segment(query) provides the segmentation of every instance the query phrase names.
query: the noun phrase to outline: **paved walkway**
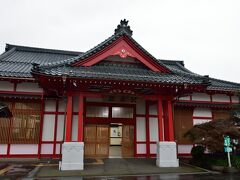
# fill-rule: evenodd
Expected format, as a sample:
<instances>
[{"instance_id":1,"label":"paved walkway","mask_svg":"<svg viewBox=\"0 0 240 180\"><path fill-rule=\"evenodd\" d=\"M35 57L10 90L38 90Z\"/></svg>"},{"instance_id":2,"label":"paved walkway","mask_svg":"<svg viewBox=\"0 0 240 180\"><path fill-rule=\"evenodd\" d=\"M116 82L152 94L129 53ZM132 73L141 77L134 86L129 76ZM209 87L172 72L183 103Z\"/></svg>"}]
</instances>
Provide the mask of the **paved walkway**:
<instances>
[{"instance_id":1,"label":"paved walkway","mask_svg":"<svg viewBox=\"0 0 240 180\"><path fill-rule=\"evenodd\" d=\"M85 163L85 166L83 171L59 171L58 168L58 164L52 165L54 164L49 164L49 166L43 166L39 168L34 177L59 177L94 176L103 176L126 175L130 175L149 174L182 173L203 173L207 172L199 168L192 167L185 165L181 165L180 167L174 168L160 168L155 165L155 159L151 158L152 159L144 158L139 158L131 159L133 158L124 159L118 158L120 159L107 159L95 161L89 161Z\"/></svg>"}]
</instances>

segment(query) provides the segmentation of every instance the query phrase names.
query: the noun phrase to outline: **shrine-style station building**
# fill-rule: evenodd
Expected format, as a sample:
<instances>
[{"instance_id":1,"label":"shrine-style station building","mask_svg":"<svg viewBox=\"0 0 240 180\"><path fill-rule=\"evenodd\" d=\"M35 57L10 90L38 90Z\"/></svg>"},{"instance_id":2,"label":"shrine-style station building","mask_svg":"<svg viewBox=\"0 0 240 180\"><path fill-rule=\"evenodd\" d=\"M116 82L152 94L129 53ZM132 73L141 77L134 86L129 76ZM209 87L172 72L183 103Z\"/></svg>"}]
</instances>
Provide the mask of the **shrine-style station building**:
<instances>
[{"instance_id":1,"label":"shrine-style station building","mask_svg":"<svg viewBox=\"0 0 240 180\"><path fill-rule=\"evenodd\" d=\"M178 156L191 154L192 143L183 137L184 133L194 125L218 119L229 119L232 106L239 103L239 99L236 94L240 89L240 84L221 80L196 74L186 68L183 61L157 59L132 38L132 31L126 20L122 20L115 30L113 35L86 52L77 52L30 47L7 44L4 52L0 56L0 102L8 106L12 114L10 118L0 117L0 158L60 158L59 166L61 170L84 169L84 158L107 158L116 157L121 158L156 157L156 166L165 167L175 167L179 165Z\"/></svg>"}]
</instances>

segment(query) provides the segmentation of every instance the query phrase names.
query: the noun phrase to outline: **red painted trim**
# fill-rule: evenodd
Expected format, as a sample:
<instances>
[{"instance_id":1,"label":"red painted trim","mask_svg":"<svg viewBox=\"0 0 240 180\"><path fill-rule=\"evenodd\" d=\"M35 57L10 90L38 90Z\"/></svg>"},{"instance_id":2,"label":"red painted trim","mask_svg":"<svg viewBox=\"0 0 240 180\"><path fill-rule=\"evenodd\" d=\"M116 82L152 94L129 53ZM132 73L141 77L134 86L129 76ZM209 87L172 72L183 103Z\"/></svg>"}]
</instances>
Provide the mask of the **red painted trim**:
<instances>
[{"instance_id":1,"label":"red painted trim","mask_svg":"<svg viewBox=\"0 0 240 180\"><path fill-rule=\"evenodd\" d=\"M174 141L174 135L173 120L173 115L172 102L173 101L169 100L167 102L168 118L168 123L169 127L168 125L169 133L169 141Z\"/></svg>"},{"instance_id":2,"label":"red painted trim","mask_svg":"<svg viewBox=\"0 0 240 180\"><path fill-rule=\"evenodd\" d=\"M54 129L54 142L53 151L53 155L57 154L56 153L56 147L57 133L58 120L58 116L59 115L55 114L55 118ZM56 112L58 112L59 102L59 100L56 100Z\"/></svg>"},{"instance_id":3,"label":"red painted trim","mask_svg":"<svg viewBox=\"0 0 240 180\"><path fill-rule=\"evenodd\" d=\"M71 142L72 128L72 96L70 95L68 95L67 100L68 98L67 103L67 115L66 122L67 120L66 125L66 142Z\"/></svg>"},{"instance_id":4,"label":"red painted trim","mask_svg":"<svg viewBox=\"0 0 240 180\"><path fill-rule=\"evenodd\" d=\"M36 154L14 154L8 155L10 156L0 154L0 158L38 158L38 155ZM46 158L59 158L62 156L59 154L57 154L53 156L52 154L42 154L41 157Z\"/></svg>"},{"instance_id":5,"label":"red painted trim","mask_svg":"<svg viewBox=\"0 0 240 180\"><path fill-rule=\"evenodd\" d=\"M194 116L191 118L196 119L212 119L212 117L208 117L198 116Z\"/></svg>"},{"instance_id":6,"label":"red painted trim","mask_svg":"<svg viewBox=\"0 0 240 180\"><path fill-rule=\"evenodd\" d=\"M146 157L146 154L136 154L136 157Z\"/></svg>"},{"instance_id":7,"label":"red painted trim","mask_svg":"<svg viewBox=\"0 0 240 180\"><path fill-rule=\"evenodd\" d=\"M136 123L136 106L135 104L133 114L134 128L134 157L136 157L137 149L137 145L136 147L137 143L136 145L137 138Z\"/></svg>"},{"instance_id":8,"label":"red painted trim","mask_svg":"<svg viewBox=\"0 0 240 180\"><path fill-rule=\"evenodd\" d=\"M86 102L86 106L101 106L116 107L134 107L134 104L126 104L114 102Z\"/></svg>"},{"instance_id":9,"label":"red painted trim","mask_svg":"<svg viewBox=\"0 0 240 180\"><path fill-rule=\"evenodd\" d=\"M148 142L144 141L138 141L135 143L140 144L146 144Z\"/></svg>"},{"instance_id":10,"label":"red painted trim","mask_svg":"<svg viewBox=\"0 0 240 180\"><path fill-rule=\"evenodd\" d=\"M162 100L160 96L158 99L157 113L158 111L158 135L159 141L164 141L163 134L163 128L164 130L163 125L164 127L163 122L163 116L162 109L163 111Z\"/></svg>"},{"instance_id":11,"label":"red painted trim","mask_svg":"<svg viewBox=\"0 0 240 180\"><path fill-rule=\"evenodd\" d=\"M41 105L41 111L40 126L39 140L38 149L38 159L42 158L41 157L41 148L42 140L43 130L44 112L45 104L43 96L44 97L42 94Z\"/></svg>"},{"instance_id":12,"label":"red painted trim","mask_svg":"<svg viewBox=\"0 0 240 180\"><path fill-rule=\"evenodd\" d=\"M12 127L13 122L13 118L10 118L9 132L8 141L7 152L7 156L9 156L10 155L11 141ZM13 105L13 109L15 106L16 105Z\"/></svg>"},{"instance_id":13,"label":"red painted trim","mask_svg":"<svg viewBox=\"0 0 240 180\"><path fill-rule=\"evenodd\" d=\"M165 101L162 101L163 115L163 132L164 130L163 135L164 142L165 141L169 141L169 129L168 114L167 105L167 101L163 100Z\"/></svg>"},{"instance_id":14,"label":"red painted trim","mask_svg":"<svg viewBox=\"0 0 240 180\"><path fill-rule=\"evenodd\" d=\"M31 95L38 96L42 96L43 93L41 91L40 93L36 92L22 92L8 91L0 91L0 94L4 94L19 95Z\"/></svg>"},{"instance_id":15,"label":"red painted trim","mask_svg":"<svg viewBox=\"0 0 240 180\"><path fill-rule=\"evenodd\" d=\"M193 101L192 96L191 94L190 97L190 101ZM181 101L180 99L179 101ZM186 99L185 101L187 101Z\"/></svg>"},{"instance_id":16,"label":"red painted trim","mask_svg":"<svg viewBox=\"0 0 240 180\"><path fill-rule=\"evenodd\" d=\"M17 87L17 83L16 82L12 83L14 84L14 88L13 91L16 92L17 90L16 91Z\"/></svg>"},{"instance_id":17,"label":"red painted trim","mask_svg":"<svg viewBox=\"0 0 240 180\"><path fill-rule=\"evenodd\" d=\"M80 92L80 93L83 97L96 98L100 98L105 94L98 93L84 92ZM71 94L74 95L79 96L79 91L72 91Z\"/></svg>"},{"instance_id":18,"label":"red painted trim","mask_svg":"<svg viewBox=\"0 0 240 180\"><path fill-rule=\"evenodd\" d=\"M44 114L48 114L57 115L64 115L65 113L66 112L61 112L49 111L45 111ZM73 115L78 115L78 112L72 112Z\"/></svg>"},{"instance_id":19,"label":"red painted trim","mask_svg":"<svg viewBox=\"0 0 240 180\"><path fill-rule=\"evenodd\" d=\"M83 113L84 103L84 99L83 95L80 94L79 97L79 103L78 118L78 142L83 142Z\"/></svg>"},{"instance_id":20,"label":"red painted trim","mask_svg":"<svg viewBox=\"0 0 240 180\"><path fill-rule=\"evenodd\" d=\"M146 101L146 116L145 121L146 135L146 151L147 157L150 157L150 142L149 144L150 140L150 136L149 125L149 107L150 109L149 101Z\"/></svg>"},{"instance_id":21,"label":"red painted trim","mask_svg":"<svg viewBox=\"0 0 240 180\"><path fill-rule=\"evenodd\" d=\"M170 72L166 68L159 65L150 58L143 53L140 49L136 48L127 38L119 38L119 39L109 46L100 52L97 53L83 61L79 61L73 64L73 65L78 66L91 66L110 56L115 55L116 55L116 52L118 52L122 50L123 49L127 51L131 54L132 57L136 58L141 62L147 66L147 67L156 72Z\"/></svg>"},{"instance_id":22,"label":"red painted trim","mask_svg":"<svg viewBox=\"0 0 240 180\"><path fill-rule=\"evenodd\" d=\"M63 141L42 141L42 144L54 144L56 142L56 144L60 144L64 142Z\"/></svg>"},{"instance_id":23,"label":"red painted trim","mask_svg":"<svg viewBox=\"0 0 240 180\"><path fill-rule=\"evenodd\" d=\"M191 103L197 103L201 104L202 103L207 104L205 103L210 104L224 104L228 105L235 104L239 104L236 102L231 102L233 103L229 102L218 102L204 101L199 101L191 100L193 101L189 100L191 101L187 100L178 100L178 102Z\"/></svg>"},{"instance_id":24,"label":"red painted trim","mask_svg":"<svg viewBox=\"0 0 240 180\"><path fill-rule=\"evenodd\" d=\"M84 121L85 123L98 124L105 124L116 123L120 123L128 125L134 125L134 120L133 118L129 119L131 118L85 118Z\"/></svg>"},{"instance_id":25,"label":"red painted trim","mask_svg":"<svg viewBox=\"0 0 240 180\"><path fill-rule=\"evenodd\" d=\"M210 94L210 101L213 102L212 94Z\"/></svg>"}]
</instances>

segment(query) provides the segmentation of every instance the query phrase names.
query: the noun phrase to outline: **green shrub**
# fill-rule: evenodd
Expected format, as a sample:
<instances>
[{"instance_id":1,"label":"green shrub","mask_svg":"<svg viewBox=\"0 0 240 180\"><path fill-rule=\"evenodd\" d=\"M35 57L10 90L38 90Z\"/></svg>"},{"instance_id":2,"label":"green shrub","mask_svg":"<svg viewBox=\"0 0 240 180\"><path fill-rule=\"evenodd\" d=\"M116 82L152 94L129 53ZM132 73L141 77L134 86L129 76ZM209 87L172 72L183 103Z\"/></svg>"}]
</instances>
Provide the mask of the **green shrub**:
<instances>
[{"instance_id":1,"label":"green shrub","mask_svg":"<svg viewBox=\"0 0 240 180\"><path fill-rule=\"evenodd\" d=\"M234 166L237 168L240 168L240 156L234 156L232 157L233 165Z\"/></svg>"},{"instance_id":2,"label":"green shrub","mask_svg":"<svg viewBox=\"0 0 240 180\"><path fill-rule=\"evenodd\" d=\"M197 159L201 159L204 155L205 147L201 146L194 146L191 150L191 154L194 160L195 159L196 160Z\"/></svg>"}]
</instances>

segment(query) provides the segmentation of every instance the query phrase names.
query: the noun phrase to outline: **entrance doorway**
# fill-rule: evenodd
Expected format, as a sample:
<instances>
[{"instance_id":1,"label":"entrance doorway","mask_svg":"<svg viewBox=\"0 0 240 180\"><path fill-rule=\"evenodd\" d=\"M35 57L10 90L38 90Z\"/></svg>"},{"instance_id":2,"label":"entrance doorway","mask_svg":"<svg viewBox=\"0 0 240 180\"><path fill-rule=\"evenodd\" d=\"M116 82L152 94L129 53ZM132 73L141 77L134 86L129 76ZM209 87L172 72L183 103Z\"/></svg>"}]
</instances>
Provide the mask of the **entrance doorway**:
<instances>
[{"instance_id":1,"label":"entrance doorway","mask_svg":"<svg viewBox=\"0 0 240 180\"><path fill-rule=\"evenodd\" d=\"M84 144L85 148L84 149L84 153L85 157L108 157L109 153L109 125L102 125L90 124L86 124L84 128Z\"/></svg>"},{"instance_id":2,"label":"entrance doorway","mask_svg":"<svg viewBox=\"0 0 240 180\"><path fill-rule=\"evenodd\" d=\"M126 125L119 123L112 123L108 125L86 124L84 127L84 153L85 157L92 158L97 158L95 157L104 158L121 158L134 157L134 126L132 125Z\"/></svg>"},{"instance_id":3,"label":"entrance doorway","mask_svg":"<svg viewBox=\"0 0 240 180\"><path fill-rule=\"evenodd\" d=\"M122 124L115 123L111 123L110 126L110 139L109 154L109 158L121 158L122 156Z\"/></svg>"}]
</instances>

